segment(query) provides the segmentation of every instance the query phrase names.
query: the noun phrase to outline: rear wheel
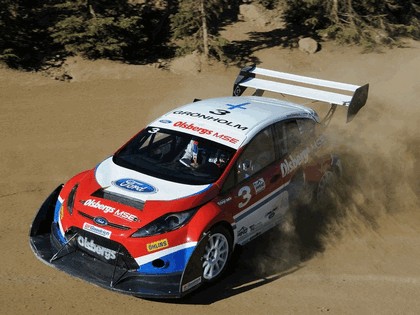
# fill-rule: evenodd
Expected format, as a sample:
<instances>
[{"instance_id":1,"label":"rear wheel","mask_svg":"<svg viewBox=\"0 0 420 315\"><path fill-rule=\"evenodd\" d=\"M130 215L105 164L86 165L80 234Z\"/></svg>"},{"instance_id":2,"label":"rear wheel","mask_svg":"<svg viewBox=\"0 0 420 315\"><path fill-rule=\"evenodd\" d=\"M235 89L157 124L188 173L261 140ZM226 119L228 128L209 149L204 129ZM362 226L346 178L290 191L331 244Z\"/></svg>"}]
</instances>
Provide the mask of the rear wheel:
<instances>
[{"instance_id":1,"label":"rear wheel","mask_svg":"<svg viewBox=\"0 0 420 315\"><path fill-rule=\"evenodd\" d=\"M320 202L324 202L331 201L333 198L334 189L336 188L337 183L339 175L338 171L334 170L336 169L332 169L325 172L318 184L316 192L317 201Z\"/></svg>"},{"instance_id":2,"label":"rear wheel","mask_svg":"<svg viewBox=\"0 0 420 315\"><path fill-rule=\"evenodd\" d=\"M230 260L232 249L232 237L228 230L222 226L216 226L209 231L210 235L206 245L202 260L203 274L203 278L208 281L213 281L222 275L226 269Z\"/></svg>"}]
</instances>

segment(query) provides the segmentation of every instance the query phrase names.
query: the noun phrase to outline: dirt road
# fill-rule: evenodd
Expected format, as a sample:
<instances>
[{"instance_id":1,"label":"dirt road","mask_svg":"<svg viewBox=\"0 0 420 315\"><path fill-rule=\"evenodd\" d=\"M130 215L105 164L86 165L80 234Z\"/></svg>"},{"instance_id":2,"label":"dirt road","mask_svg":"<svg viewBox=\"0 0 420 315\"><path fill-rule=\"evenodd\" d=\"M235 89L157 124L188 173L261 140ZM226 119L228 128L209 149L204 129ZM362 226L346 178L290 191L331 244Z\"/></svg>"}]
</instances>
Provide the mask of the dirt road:
<instances>
[{"instance_id":1,"label":"dirt road","mask_svg":"<svg viewBox=\"0 0 420 315\"><path fill-rule=\"evenodd\" d=\"M329 214L329 225L314 216L314 223L298 237L293 231L282 235L271 234L251 243L239 257L236 268L221 283L175 303L150 301L114 293L91 285L48 267L37 260L30 250L28 236L29 226L39 206L55 187L80 171L93 167L113 152L152 119L172 108L198 98L229 95L238 69L217 67L197 73L188 71L175 73L144 66L125 66L102 61L93 63L77 60L72 66L74 80L70 83L55 81L35 73L20 73L0 68L0 247L2 252L0 256L0 314L9 314L299 314L414 314L420 312L420 204L419 200L420 116L420 43L413 42L411 48L394 49L381 54L360 54L358 49L348 49L327 45L315 55L307 55L295 50L269 49L256 53L263 67L357 84L369 82L371 87L368 103L351 124L345 125L339 114L330 129L334 145L342 155L345 167L345 194L341 190L339 206Z\"/></svg>"}]
</instances>

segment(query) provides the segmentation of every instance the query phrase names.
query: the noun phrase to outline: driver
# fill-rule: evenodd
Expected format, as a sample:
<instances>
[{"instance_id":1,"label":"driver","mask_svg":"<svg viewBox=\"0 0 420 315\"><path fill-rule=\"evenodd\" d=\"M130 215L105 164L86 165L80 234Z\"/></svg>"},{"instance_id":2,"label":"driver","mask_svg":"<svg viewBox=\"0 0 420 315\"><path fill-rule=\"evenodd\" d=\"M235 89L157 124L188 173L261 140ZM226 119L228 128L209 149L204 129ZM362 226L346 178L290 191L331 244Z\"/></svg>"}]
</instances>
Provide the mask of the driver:
<instances>
[{"instance_id":1,"label":"driver","mask_svg":"<svg viewBox=\"0 0 420 315\"><path fill-rule=\"evenodd\" d=\"M197 140L191 139L191 140L187 146L184 154L180 160L181 163L188 167L193 167L195 168L199 166L199 143Z\"/></svg>"},{"instance_id":2,"label":"driver","mask_svg":"<svg viewBox=\"0 0 420 315\"><path fill-rule=\"evenodd\" d=\"M228 156L225 153L221 152L218 151L214 156L210 157L209 156L208 162L213 163L219 167L220 169L224 169L224 168L227 164L228 160Z\"/></svg>"},{"instance_id":3,"label":"driver","mask_svg":"<svg viewBox=\"0 0 420 315\"><path fill-rule=\"evenodd\" d=\"M229 160L228 155L224 152L220 150L209 150L200 146L199 141L192 139L188 144L182 157L179 161L185 166L190 167L197 168L202 164L206 164L210 163L216 165L218 168L223 170L226 166Z\"/></svg>"}]
</instances>

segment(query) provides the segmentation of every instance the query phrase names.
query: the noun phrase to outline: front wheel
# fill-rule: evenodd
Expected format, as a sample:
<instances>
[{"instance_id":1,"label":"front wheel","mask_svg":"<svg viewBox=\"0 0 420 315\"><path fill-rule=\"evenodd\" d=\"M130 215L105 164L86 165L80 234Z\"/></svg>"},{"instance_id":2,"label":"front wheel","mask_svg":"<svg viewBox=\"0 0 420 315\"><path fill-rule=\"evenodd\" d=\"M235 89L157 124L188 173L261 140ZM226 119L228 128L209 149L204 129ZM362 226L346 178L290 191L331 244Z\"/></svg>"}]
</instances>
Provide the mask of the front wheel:
<instances>
[{"instance_id":1,"label":"front wheel","mask_svg":"<svg viewBox=\"0 0 420 315\"><path fill-rule=\"evenodd\" d=\"M213 281L217 278L223 274L227 267L231 256L232 250L232 237L228 230L221 226L216 226L209 231L210 235L206 245L202 259L203 274L203 278L208 281Z\"/></svg>"}]
</instances>

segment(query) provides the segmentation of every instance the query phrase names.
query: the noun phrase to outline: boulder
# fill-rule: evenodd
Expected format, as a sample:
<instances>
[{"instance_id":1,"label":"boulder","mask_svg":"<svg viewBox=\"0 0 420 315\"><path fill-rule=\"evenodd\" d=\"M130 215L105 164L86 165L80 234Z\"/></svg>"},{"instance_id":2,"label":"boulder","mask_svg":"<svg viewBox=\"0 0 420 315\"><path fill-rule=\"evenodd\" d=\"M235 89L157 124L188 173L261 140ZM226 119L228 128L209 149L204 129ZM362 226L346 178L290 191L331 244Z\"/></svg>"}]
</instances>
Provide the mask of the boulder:
<instances>
[{"instance_id":1,"label":"boulder","mask_svg":"<svg viewBox=\"0 0 420 315\"><path fill-rule=\"evenodd\" d=\"M302 38L298 41L298 45L299 49L300 50L304 52L309 54L313 54L318 51L318 48L319 46L317 41L309 37L305 37L307 38Z\"/></svg>"}]
</instances>

